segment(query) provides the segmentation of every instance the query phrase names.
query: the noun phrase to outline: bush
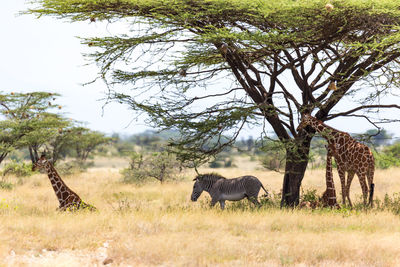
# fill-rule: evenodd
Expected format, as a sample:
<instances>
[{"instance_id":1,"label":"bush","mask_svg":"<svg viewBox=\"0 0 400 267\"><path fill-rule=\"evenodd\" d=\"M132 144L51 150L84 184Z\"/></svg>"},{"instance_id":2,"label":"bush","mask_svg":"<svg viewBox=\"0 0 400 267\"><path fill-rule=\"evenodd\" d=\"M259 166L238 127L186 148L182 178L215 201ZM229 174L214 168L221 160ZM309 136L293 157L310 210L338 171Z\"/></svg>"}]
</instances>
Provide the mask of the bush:
<instances>
[{"instance_id":1,"label":"bush","mask_svg":"<svg viewBox=\"0 0 400 267\"><path fill-rule=\"evenodd\" d=\"M301 201L310 202L314 202L319 201L319 197L316 189L307 189L304 193L302 189Z\"/></svg>"},{"instance_id":2,"label":"bush","mask_svg":"<svg viewBox=\"0 0 400 267\"><path fill-rule=\"evenodd\" d=\"M5 181L0 181L0 189L9 190L11 190L13 188L13 184Z\"/></svg>"},{"instance_id":3,"label":"bush","mask_svg":"<svg viewBox=\"0 0 400 267\"><path fill-rule=\"evenodd\" d=\"M72 161L59 164L57 164L56 169L60 175L69 175L81 173L86 171L88 168L93 166L95 164L92 162L86 162L79 160L75 161Z\"/></svg>"},{"instance_id":4,"label":"bush","mask_svg":"<svg viewBox=\"0 0 400 267\"><path fill-rule=\"evenodd\" d=\"M374 152L375 163L375 167L379 169L387 169L391 167L393 167L400 166L400 158L398 157L390 151L386 149L383 152L379 153Z\"/></svg>"},{"instance_id":5,"label":"bush","mask_svg":"<svg viewBox=\"0 0 400 267\"><path fill-rule=\"evenodd\" d=\"M223 164L223 162L221 161L214 160L210 162L209 165L210 168L222 168Z\"/></svg>"},{"instance_id":6,"label":"bush","mask_svg":"<svg viewBox=\"0 0 400 267\"><path fill-rule=\"evenodd\" d=\"M10 163L6 164L2 172L2 175L5 176L9 174L12 174L18 177L24 177L29 176L33 174L32 169L32 165L31 163L27 164L23 162L19 163L16 161L12 160Z\"/></svg>"},{"instance_id":7,"label":"bush","mask_svg":"<svg viewBox=\"0 0 400 267\"><path fill-rule=\"evenodd\" d=\"M177 180L177 174L182 168L180 162L176 160L175 156L167 153L168 152L159 152L155 153L145 156L141 154L135 152L131 155L130 166L127 168L122 170L121 173L123 177L123 182L128 183L134 183L141 184L146 182L152 179L156 179L162 183L167 180Z\"/></svg>"},{"instance_id":8,"label":"bush","mask_svg":"<svg viewBox=\"0 0 400 267\"><path fill-rule=\"evenodd\" d=\"M123 182L125 183L129 183L142 184L147 182L151 180L151 178L150 177L146 175L146 171L142 169L133 169L127 168L120 171L123 177Z\"/></svg>"},{"instance_id":9,"label":"bush","mask_svg":"<svg viewBox=\"0 0 400 267\"><path fill-rule=\"evenodd\" d=\"M209 162L209 167L212 168L227 168L234 167L233 160L231 157L226 157L220 156L216 158L213 161Z\"/></svg>"}]
</instances>

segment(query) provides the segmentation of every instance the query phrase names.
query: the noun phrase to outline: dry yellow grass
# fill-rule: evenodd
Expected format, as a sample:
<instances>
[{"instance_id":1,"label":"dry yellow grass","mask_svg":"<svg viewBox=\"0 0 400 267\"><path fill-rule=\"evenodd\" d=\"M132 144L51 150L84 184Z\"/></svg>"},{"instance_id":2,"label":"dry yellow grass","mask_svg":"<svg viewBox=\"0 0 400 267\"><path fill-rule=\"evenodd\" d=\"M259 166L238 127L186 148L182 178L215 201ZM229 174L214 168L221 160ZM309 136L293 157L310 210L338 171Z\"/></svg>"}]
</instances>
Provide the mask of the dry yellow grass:
<instances>
[{"instance_id":1,"label":"dry yellow grass","mask_svg":"<svg viewBox=\"0 0 400 267\"><path fill-rule=\"evenodd\" d=\"M67 184L85 200L98 208L99 212L58 213L56 209L58 202L47 178L43 173L25 179L24 184L16 186L12 191L0 190L0 266L85 266L102 265L105 258L113 260L112 266L277 266L285 265L306 266L400 266L400 217L389 212L377 211L370 212L342 211L281 210L274 208L248 209L235 209L229 204L224 212L217 206L212 209L208 207L209 198L206 193L200 197L200 202L192 203L190 197L193 182L189 179L175 184L150 184L139 187L120 183L118 169L102 168L75 176L63 177ZM247 174L254 174L272 191L279 192L282 182L282 174L272 172L242 168L219 170L226 178ZM375 182L378 197L400 191L399 169L377 171ZM315 188L322 193L324 185L324 170L307 171L303 188ZM358 182L355 178L353 186L353 200L360 192ZM195 173L188 173L187 177L193 177ZM335 180L337 189L340 181ZM202 169L202 173L212 170Z\"/></svg>"}]
</instances>

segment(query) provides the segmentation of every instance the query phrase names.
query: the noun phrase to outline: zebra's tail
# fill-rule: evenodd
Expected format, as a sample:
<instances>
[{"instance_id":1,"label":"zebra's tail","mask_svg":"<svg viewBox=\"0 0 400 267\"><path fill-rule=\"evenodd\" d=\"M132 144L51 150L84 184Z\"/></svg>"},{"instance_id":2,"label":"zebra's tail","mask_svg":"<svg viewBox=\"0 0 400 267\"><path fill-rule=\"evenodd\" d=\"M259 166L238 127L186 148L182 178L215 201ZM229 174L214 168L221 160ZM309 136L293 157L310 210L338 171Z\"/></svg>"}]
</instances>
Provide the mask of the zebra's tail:
<instances>
[{"instance_id":1,"label":"zebra's tail","mask_svg":"<svg viewBox=\"0 0 400 267\"><path fill-rule=\"evenodd\" d=\"M268 192L264 187L262 184L263 183L259 183L261 184L261 188L265 191L266 194L265 195L267 198L269 194Z\"/></svg>"}]
</instances>

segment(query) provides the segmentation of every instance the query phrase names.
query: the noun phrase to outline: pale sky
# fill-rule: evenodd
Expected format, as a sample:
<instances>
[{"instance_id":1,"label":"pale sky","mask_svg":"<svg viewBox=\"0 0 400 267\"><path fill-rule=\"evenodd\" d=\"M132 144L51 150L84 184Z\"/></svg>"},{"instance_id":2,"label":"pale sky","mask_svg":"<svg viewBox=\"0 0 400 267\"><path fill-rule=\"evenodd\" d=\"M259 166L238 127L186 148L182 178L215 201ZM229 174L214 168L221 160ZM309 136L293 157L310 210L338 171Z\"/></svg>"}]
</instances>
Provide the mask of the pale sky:
<instances>
[{"instance_id":1,"label":"pale sky","mask_svg":"<svg viewBox=\"0 0 400 267\"><path fill-rule=\"evenodd\" d=\"M2 54L0 65L0 91L7 93L12 92L45 91L58 93L62 95L57 102L62 105L66 117L87 123L87 127L110 134L115 132L129 134L138 133L150 128L142 121L131 121L135 116L127 107L119 104L111 104L106 106L103 113L103 107L106 88L102 81L83 87L82 84L94 79L98 70L95 65L85 66L88 62L82 55L88 48L81 45L77 36L88 36L105 35L107 31L104 23L92 23L88 22L70 23L48 17L38 19L30 15L17 16L18 12L26 10L28 6L25 0L3 0L0 11L0 35L3 39L0 43L0 50ZM328 124L340 130L346 130L352 133L362 133L373 127L362 119L347 119L330 120ZM400 123L385 125L385 129L400 138ZM259 134L259 129L248 130L242 136L251 135L256 138ZM392 111L391 115L400 118L400 110Z\"/></svg>"},{"instance_id":2,"label":"pale sky","mask_svg":"<svg viewBox=\"0 0 400 267\"><path fill-rule=\"evenodd\" d=\"M0 11L0 35L3 39L0 43L0 50L2 55L0 65L0 92L16 92L43 91L56 92L62 95L57 101L62 106L66 117L87 123L86 127L108 133L118 132L128 134L141 132L149 128L142 122L131 122L133 117L132 112L126 107L119 104L111 104L106 106L103 113L103 109L106 86L101 82L85 86L81 85L94 79L98 70L96 66L84 66L88 63L82 55L86 48L82 45L76 36L85 36L89 34L104 33L104 26L88 23L68 23L48 17L38 19L30 15L17 15L19 11L27 9L27 5L24 0L3 0Z\"/></svg>"}]
</instances>

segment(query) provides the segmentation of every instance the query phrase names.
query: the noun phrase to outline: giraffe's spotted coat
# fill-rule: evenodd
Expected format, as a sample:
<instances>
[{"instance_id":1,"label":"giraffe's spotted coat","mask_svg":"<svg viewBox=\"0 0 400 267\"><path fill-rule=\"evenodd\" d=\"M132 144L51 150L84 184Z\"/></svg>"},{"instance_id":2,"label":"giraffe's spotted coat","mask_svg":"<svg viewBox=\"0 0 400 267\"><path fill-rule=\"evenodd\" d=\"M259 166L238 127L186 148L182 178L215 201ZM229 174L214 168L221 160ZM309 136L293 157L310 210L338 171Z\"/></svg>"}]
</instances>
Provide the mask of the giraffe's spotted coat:
<instances>
[{"instance_id":1,"label":"giraffe's spotted coat","mask_svg":"<svg viewBox=\"0 0 400 267\"><path fill-rule=\"evenodd\" d=\"M59 210L65 211L65 210L88 209L92 211L97 210L94 206L84 203L78 195L67 186L58 174L54 167L45 157L46 156L41 156L39 160L34 164L33 169L42 169L46 171L48 175L50 181L56 195L59 201Z\"/></svg>"},{"instance_id":2,"label":"giraffe's spotted coat","mask_svg":"<svg viewBox=\"0 0 400 267\"><path fill-rule=\"evenodd\" d=\"M333 177L332 168L332 157L334 152L336 148L332 145L329 145L327 148L326 170L326 191L323 193L322 198L322 203L324 207L340 208L340 207L337 202L336 194Z\"/></svg>"},{"instance_id":3,"label":"giraffe's spotted coat","mask_svg":"<svg viewBox=\"0 0 400 267\"><path fill-rule=\"evenodd\" d=\"M344 205L347 199L350 205L352 205L349 194L351 182L355 174L358 176L362 190L364 203L366 206L368 194L369 192L369 204L372 205L373 193L373 179L375 167L373 154L367 146L358 142L347 133L339 131L325 124L321 121L308 114L304 114L297 129L298 131L307 126L311 127L321 134L328 142L328 144L332 150L332 153L336 161L342 189L342 201ZM347 182L346 184L345 175L346 171L348 174ZM366 180L368 180L368 186L366 181Z\"/></svg>"}]
</instances>

